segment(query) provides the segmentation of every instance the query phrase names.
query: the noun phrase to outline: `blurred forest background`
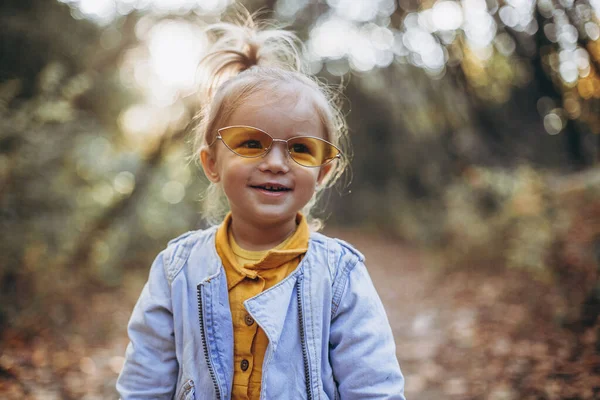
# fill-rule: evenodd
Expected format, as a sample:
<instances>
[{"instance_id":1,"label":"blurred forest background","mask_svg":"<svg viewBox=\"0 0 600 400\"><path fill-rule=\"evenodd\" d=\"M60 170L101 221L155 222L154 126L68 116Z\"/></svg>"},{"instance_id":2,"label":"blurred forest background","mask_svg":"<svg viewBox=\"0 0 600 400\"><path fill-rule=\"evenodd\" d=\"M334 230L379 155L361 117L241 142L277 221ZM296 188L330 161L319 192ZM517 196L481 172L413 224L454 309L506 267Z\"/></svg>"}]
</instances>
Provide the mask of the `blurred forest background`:
<instances>
[{"instance_id":1,"label":"blurred forest background","mask_svg":"<svg viewBox=\"0 0 600 400\"><path fill-rule=\"evenodd\" d=\"M313 73L335 86L342 85L354 151L351 173L323 204L329 232L347 238L364 251L397 335L398 356L407 378L407 395L413 399L600 399L600 360L598 263L600 255L600 0L251 0L242 4L286 24L302 38ZM123 360L125 325L153 258L173 236L205 226L199 212L205 180L190 156L190 124L199 104L194 89L196 67L207 47L202 28L229 15L231 0L2 0L0 12L0 398L89 399L116 398L113 385Z\"/></svg>"}]
</instances>

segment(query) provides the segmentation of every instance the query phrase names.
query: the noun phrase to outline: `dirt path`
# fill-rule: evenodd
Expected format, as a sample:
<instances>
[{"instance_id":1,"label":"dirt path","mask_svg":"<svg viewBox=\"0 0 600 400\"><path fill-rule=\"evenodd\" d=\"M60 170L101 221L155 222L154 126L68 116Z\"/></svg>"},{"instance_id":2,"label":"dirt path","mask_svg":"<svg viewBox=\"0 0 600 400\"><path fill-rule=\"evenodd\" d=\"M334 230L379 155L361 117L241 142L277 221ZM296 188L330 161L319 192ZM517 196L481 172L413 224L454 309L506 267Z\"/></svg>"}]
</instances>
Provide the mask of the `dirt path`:
<instances>
[{"instance_id":1,"label":"dirt path","mask_svg":"<svg viewBox=\"0 0 600 400\"><path fill-rule=\"evenodd\" d=\"M550 395L527 397L533 399L559 399L553 382L544 380L553 371L547 366L552 346L563 346L573 340L567 332L541 341L544 332L554 328L540 324L537 332L528 321L529 315L518 301L502 295L512 291L515 277L465 271L445 277L424 266L425 262L416 250L385 237L362 234L354 231L331 231L327 234L345 239L365 254L367 267L385 306L397 342L397 355L406 378L406 392L408 400L469 399L517 400L523 397L512 387L515 381L521 382L535 394L539 385L542 395L549 384ZM30 344L21 342L17 337L3 342L0 356L0 399L117 399L114 387L127 342L126 326L129 315L146 277L138 274L127 277L121 289L112 292L90 295L85 304L62 337L46 338L42 335ZM524 286L520 290L536 298L535 288ZM529 379L530 371L522 366L531 368L537 381ZM594 352L584 353L590 355L587 362L594 362ZM535 369L539 363L544 369L539 374ZM565 360L570 355L565 349Z\"/></svg>"},{"instance_id":2,"label":"dirt path","mask_svg":"<svg viewBox=\"0 0 600 400\"><path fill-rule=\"evenodd\" d=\"M449 302L440 302L440 297L436 296L437 286L436 274L424 267L423 259L415 249L381 236L365 235L355 231L329 231L329 235L341 238L351 243L365 255L367 268L384 304L397 343L397 355L406 379L406 392L408 399L435 400L442 398L443 392L439 387L435 387L427 383L435 380L440 368L433 360L443 342L445 334L456 310L452 309Z\"/></svg>"},{"instance_id":3,"label":"dirt path","mask_svg":"<svg viewBox=\"0 0 600 400\"><path fill-rule=\"evenodd\" d=\"M144 282L144 277L129 277L121 289L111 293L96 294L91 297L90 305L73 330L59 341L51 343L44 339L37 340L26 349L18 342L9 342L0 357L0 365L15 376L0 376L0 394L4 393L7 399L17 399L28 398L45 400L79 398L87 400L117 398L114 388L117 375L123 361L123 355L127 344L126 325L130 311ZM328 233L345 239L361 250L366 256L368 269L384 303L399 347L397 353L407 380L407 396L424 400L440 398L441 392L437 389L426 388L438 369L432 360L442 340L448 319L446 306L438 303L432 295L435 276L422 267L417 252L383 237L375 238L348 231L333 231Z\"/></svg>"}]
</instances>

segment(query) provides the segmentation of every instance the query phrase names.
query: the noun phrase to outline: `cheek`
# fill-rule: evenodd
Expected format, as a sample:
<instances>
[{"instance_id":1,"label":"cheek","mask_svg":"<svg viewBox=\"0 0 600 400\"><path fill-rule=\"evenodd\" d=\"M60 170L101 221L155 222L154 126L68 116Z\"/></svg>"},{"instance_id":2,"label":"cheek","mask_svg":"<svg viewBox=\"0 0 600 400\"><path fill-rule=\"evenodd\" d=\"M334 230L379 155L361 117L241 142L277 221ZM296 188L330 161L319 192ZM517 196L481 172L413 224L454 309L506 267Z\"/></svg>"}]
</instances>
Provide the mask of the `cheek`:
<instances>
[{"instance_id":1,"label":"cheek","mask_svg":"<svg viewBox=\"0 0 600 400\"><path fill-rule=\"evenodd\" d=\"M306 193L306 196L310 198L314 194L317 184L318 175L318 171L308 170L310 171L303 171L305 172L302 176L302 183L303 189Z\"/></svg>"},{"instance_id":2,"label":"cheek","mask_svg":"<svg viewBox=\"0 0 600 400\"><path fill-rule=\"evenodd\" d=\"M221 185L223 192L228 200L228 201L232 201L235 203L239 203L242 198L245 194L246 181L244 177L239 174L232 173L232 171L228 171L221 180Z\"/></svg>"},{"instance_id":3,"label":"cheek","mask_svg":"<svg viewBox=\"0 0 600 400\"><path fill-rule=\"evenodd\" d=\"M246 185L252 172L253 166L250 159L244 159L238 157L234 158L222 157L218 165L219 170L223 187L227 191L228 189L232 191L238 190L241 187Z\"/></svg>"},{"instance_id":4,"label":"cheek","mask_svg":"<svg viewBox=\"0 0 600 400\"><path fill-rule=\"evenodd\" d=\"M244 162L247 159L244 159L231 153L228 149L219 148L219 149L216 153L216 166L219 172L221 177L229 177L240 174L240 169L244 167Z\"/></svg>"},{"instance_id":5,"label":"cheek","mask_svg":"<svg viewBox=\"0 0 600 400\"><path fill-rule=\"evenodd\" d=\"M240 185L238 184L245 180L244 173L238 169L240 168L232 168L229 166L225 166L219 171L221 172L222 182L224 186Z\"/></svg>"}]
</instances>

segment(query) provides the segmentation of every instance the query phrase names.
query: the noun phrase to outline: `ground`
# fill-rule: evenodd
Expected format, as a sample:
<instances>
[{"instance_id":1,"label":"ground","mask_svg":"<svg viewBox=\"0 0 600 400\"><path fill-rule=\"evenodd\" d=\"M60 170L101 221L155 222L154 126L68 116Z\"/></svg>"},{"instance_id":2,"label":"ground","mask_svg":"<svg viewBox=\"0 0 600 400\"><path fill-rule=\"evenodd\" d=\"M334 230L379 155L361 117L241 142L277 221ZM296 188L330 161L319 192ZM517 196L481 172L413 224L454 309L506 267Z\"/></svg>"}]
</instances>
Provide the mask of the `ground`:
<instances>
[{"instance_id":1,"label":"ground","mask_svg":"<svg viewBox=\"0 0 600 400\"><path fill-rule=\"evenodd\" d=\"M573 329L564 328L554 318L553 308L561 306L560 295L545 283L536 281L519 271L507 271L501 268L466 268L452 271L431 267L426 254L390 238L345 230L327 232L352 243L365 254L367 266L387 311L397 344L397 355L406 378L406 395L409 400L466 399L514 400L527 399L600 399L600 358L595 353L598 325ZM16 332L7 331L0 345L0 397L7 399L117 399L114 386L127 344L126 322L146 277L139 274L126 275L123 287L114 291L90 292L59 335L43 328L35 337L24 339Z\"/></svg>"}]
</instances>

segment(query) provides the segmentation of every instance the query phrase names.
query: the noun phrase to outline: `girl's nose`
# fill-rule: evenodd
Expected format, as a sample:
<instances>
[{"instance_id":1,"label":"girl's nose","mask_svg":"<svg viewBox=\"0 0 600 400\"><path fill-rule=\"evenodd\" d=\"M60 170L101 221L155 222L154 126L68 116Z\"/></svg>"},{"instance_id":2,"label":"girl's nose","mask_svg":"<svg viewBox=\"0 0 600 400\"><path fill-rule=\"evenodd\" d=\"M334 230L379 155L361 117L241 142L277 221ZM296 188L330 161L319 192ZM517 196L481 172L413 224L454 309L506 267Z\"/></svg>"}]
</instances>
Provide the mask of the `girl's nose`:
<instances>
[{"instance_id":1,"label":"girl's nose","mask_svg":"<svg viewBox=\"0 0 600 400\"><path fill-rule=\"evenodd\" d=\"M263 156L260 166L261 171L269 171L273 173L285 173L289 171L289 155L287 151L287 147L286 143L274 142L271 148L267 154Z\"/></svg>"}]
</instances>

